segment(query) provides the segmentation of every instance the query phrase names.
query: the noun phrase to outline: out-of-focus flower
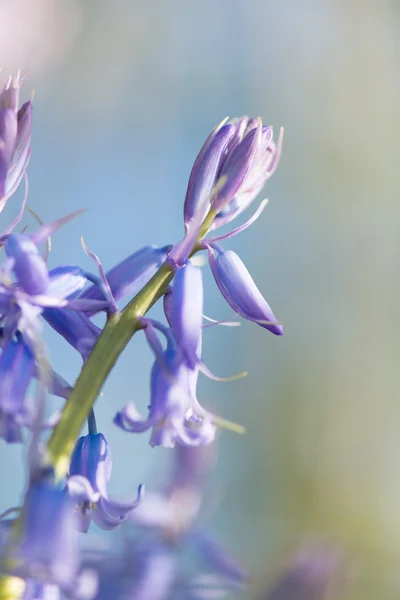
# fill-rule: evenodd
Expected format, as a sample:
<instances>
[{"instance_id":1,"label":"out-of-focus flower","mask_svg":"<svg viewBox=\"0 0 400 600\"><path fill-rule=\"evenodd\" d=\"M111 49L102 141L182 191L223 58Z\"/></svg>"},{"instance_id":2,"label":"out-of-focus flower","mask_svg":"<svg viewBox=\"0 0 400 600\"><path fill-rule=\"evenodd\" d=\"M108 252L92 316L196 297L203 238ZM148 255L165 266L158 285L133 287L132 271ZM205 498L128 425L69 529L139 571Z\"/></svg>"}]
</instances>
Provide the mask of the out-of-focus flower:
<instances>
[{"instance_id":1,"label":"out-of-focus flower","mask_svg":"<svg viewBox=\"0 0 400 600\"><path fill-rule=\"evenodd\" d=\"M3 265L0 274L0 314L4 324L4 335L10 339L18 331L33 350L40 335L41 325L39 318L45 308L61 308L68 307L75 310L105 309L108 305L107 301L102 301L76 298L86 283L87 277L79 267L73 266L64 266L48 271L45 262L38 252L38 244L44 240L56 229L76 215L69 215L49 225L44 225L37 231L29 236L25 235L7 234L0 241L5 248L8 258Z\"/></svg>"},{"instance_id":2,"label":"out-of-focus flower","mask_svg":"<svg viewBox=\"0 0 400 600\"><path fill-rule=\"evenodd\" d=\"M18 187L24 175L29 161L31 150L32 102L28 101L19 108L19 93L21 80L19 72L16 77L9 77L6 81L0 96L0 213L4 207L7 201Z\"/></svg>"},{"instance_id":3,"label":"out-of-focus flower","mask_svg":"<svg viewBox=\"0 0 400 600\"><path fill-rule=\"evenodd\" d=\"M217 285L225 299L237 314L248 320L252 321L267 329L276 335L283 335L283 328L277 321L270 307L257 287L247 269L237 254L232 251L225 251L215 243L213 246L217 252L216 258L213 251L209 245L209 260L212 272Z\"/></svg>"},{"instance_id":4,"label":"out-of-focus flower","mask_svg":"<svg viewBox=\"0 0 400 600\"><path fill-rule=\"evenodd\" d=\"M12 570L16 575L25 579L32 579L39 582L59 585L63 588L67 589L75 587L79 563L77 534L75 526L75 517L71 500L64 491L45 480L30 483L26 496L21 525L17 541L10 539L9 553Z\"/></svg>"},{"instance_id":5,"label":"out-of-focus flower","mask_svg":"<svg viewBox=\"0 0 400 600\"><path fill-rule=\"evenodd\" d=\"M0 437L4 438L6 442L22 442L21 426L22 420L26 416L25 398L30 382L34 375L35 371L35 359L31 351L20 337L18 339L8 341L0 357Z\"/></svg>"},{"instance_id":6,"label":"out-of-focus flower","mask_svg":"<svg viewBox=\"0 0 400 600\"><path fill-rule=\"evenodd\" d=\"M338 548L320 545L305 543L291 560L284 571L275 584L272 584L267 592L259 596L259 600L328 600L335 591L336 593L339 580L343 583L341 575L343 568L343 555Z\"/></svg>"},{"instance_id":7,"label":"out-of-focus flower","mask_svg":"<svg viewBox=\"0 0 400 600\"><path fill-rule=\"evenodd\" d=\"M91 518L101 529L108 530L116 528L125 520L130 512L140 504L144 489L143 485L139 487L137 498L133 502L122 504L109 499L107 489L111 474L112 462L110 451L103 433L84 435L77 441L71 457L70 468L70 475L67 482L69 494L78 503L77 517L78 529L83 532L87 532L90 525Z\"/></svg>"}]
</instances>

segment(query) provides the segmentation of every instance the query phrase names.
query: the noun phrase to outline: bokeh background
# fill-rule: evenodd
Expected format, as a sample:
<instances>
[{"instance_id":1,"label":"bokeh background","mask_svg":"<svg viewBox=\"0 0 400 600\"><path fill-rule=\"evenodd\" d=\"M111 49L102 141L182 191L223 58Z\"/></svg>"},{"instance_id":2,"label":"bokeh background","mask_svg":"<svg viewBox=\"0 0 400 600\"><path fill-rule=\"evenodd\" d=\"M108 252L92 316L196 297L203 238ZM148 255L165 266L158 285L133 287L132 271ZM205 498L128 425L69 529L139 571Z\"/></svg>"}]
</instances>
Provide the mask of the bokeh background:
<instances>
[{"instance_id":1,"label":"bokeh background","mask_svg":"<svg viewBox=\"0 0 400 600\"><path fill-rule=\"evenodd\" d=\"M108 268L144 244L176 242L182 235L182 205L191 164L209 131L226 115L262 115L267 123L286 127L282 163L264 191L271 204L252 228L225 245L238 252L286 328L281 340L246 322L240 329L212 328L205 334L205 362L219 375L249 369L248 378L227 385L202 380L199 394L205 405L248 428L245 437L223 431L215 480L220 498L212 526L253 575L247 598L253 598L304 539L316 539L343 551L349 566L348 585L336 597L369 600L399 598L400 533L399 260L399 173L400 9L394 0L213 0L191 1L85 0L0 0L0 59L5 73L31 69L23 87L26 95L36 88L29 203L45 222L82 207L89 210L54 236L50 264L77 263L92 267L79 244L80 233ZM148 372L152 358L138 336L123 356L98 403L98 420L114 451L113 496L128 494L141 481L156 489L170 453L147 446L147 436L126 436L110 423L115 410L132 398L143 408L148 400ZM23 478L23 451L0 444L0 509L19 503ZM73 350L50 333L47 337L56 370L72 382L80 365ZM207 314L218 319L230 315L207 273ZM1 217L7 222L15 214L19 200L15 196Z\"/></svg>"}]
</instances>

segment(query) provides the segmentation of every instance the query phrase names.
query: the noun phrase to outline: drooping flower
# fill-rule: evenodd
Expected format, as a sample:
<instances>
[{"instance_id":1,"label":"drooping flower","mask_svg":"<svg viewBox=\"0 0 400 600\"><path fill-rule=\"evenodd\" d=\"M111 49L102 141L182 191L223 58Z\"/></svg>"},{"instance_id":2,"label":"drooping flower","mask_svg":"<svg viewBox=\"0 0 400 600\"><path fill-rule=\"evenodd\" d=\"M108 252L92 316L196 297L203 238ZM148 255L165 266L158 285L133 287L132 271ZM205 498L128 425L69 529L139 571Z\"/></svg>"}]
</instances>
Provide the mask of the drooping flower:
<instances>
[{"instance_id":1,"label":"drooping flower","mask_svg":"<svg viewBox=\"0 0 400 600\"><path fill-rule=\"evenodd\" d=\"M225 299L235 312L244 318L254 322L267 329L276 335L283 335L283 328L277 321L271 309L254 282L245 266L237 254L232 251L225 251L219 246L215 245L212 247L217 250L217 256L214 255L213 249L209 245L209 260L212 272L217 285Z\"/></svg>"},{"instance_id":2,"label":"drooping flower","mask_svg":"<svg viewBox=\"0 0 400 600\"><path fill-rule=\"evenodd\" d=\"M261 118L251 119L242 116L227 123L223 122L209 137L196 159L190 176L184 208L184 217L186 233L184 239L171 250L168 260L174 266L184 265L195 243L207 232L200 229L209 210L212 218L207 227L212 230L230 222L251 204L275 169L279 160L282 136L276 145L273 140L273 131L271 127L263 126Z\"/></svg>"},{"instance_id":3,"label":"drooping flower","mask_svg":"<svg viewBox=\"0 0 400 600\"><path fill-rule=\"evenodd\" d=\"M141 500L144 490L144 486L139 486L138 495L134 501L129 503L119 503L109 499L107 489L111 474L112 462L110 451L105 438L102 433L84 435L77 441L71 457L69 478L66 484L70 495L78 505L77 516L78 529L82 532L87 532L92 519L101 529L108 530L116 528L124 521L132 510L137 507Z\"/></svg>"},{"instance_id":4,"label":"drooping flower","mask_svg":"<svg viewBox=\"0 0 400 600\"><path fill-rule=\"evenodd\" d=\"M198 517L204 498L208 498L205 488L205 480L215 459L215 443L207 446L193 447L177 445L173 452L175 461L172 479L164 492L148 494L145 500L130 517L130 521L141 528L141 535L136 542L136 555L146 557L143 581L147 582L150 591L153 578L149 576L155 569L161 553L164 558L162 563L175 578L169 584L176 597L188 599L222 597L227 593L234 591L241 591L246 577L244 570L217 540L206 531L197 527ZM179 561L189 551L192 558L191 568L183 576ZM132 594L140 600L146 596ZM170 598L168 594L160 598ZM154 561L151 560L153 550Z\"/></svg>"},{"instance_id":5,"label":"drooping flower","mask_svg":"<svg viewBox=\"0 0 400 600\"><path fill-rule=\"evenodd\" d=\"M72 588L75 584L79 566L78 543L75 525L75 517L71 500L63 490L46 480L31 482L26 495L20 531L16 540L11 537L9 550L10 564L14 573L22 578L59 585L64 589Z\"/></svg>"},{"instance_id":6,"label":"drooping flower","mask_svg":"<svg viewBox=\"0 0 400 600\"><path fill-rule=\"evenodd\" d=\"M22 79L18 73L16 77L9 77L6 82L0 95L0 212L2 211L7 201L18 187L24 175L29 161L31 150L32 102L28 101L18 110L19 98L19 92Z\"/></svg>"},{"instance_id":7,"label":"drooping flower","mask_svg":"<svg viewBox=\"0 0 400 600\"><path fill-rule=\"evenodd\" d=\"M157 356L152 368L150 386L151 398L148 419L142 420L133 403L127 405L114 417L114 423L121 428L128 432L139 433L152 429L150 443L152 447L160 445L169 448L174 447L176 443L195 446L208 443L214 439L216 429L212 416L199 403L195 393L199 370L198 366L191 370L183 359L171 331L164 327L164 333L167 339L167 348L162 354Z\"/></svg>"},{"instance_id":8,"label":"drooping flower","mask_svg":"<svg viewBox=\"0 0 400 600\"><path fill-rule=\"evenodd\" d=\"M38 251L37 244L48 236L50 232L72 217L71 215L50 225L46 225L30 236L10 234L2 240L8 257L0 271L0 314L3 321L5 333L10 339L18 330L26 342L34 349L36 340L40 337L41 325L40 316L45 308L62 308L66 307L79 310L105 308L108 302L76 298L85 285L87 278L79 267L71 266L64 266L48 271L45 263Z\"/></svg>"}]
</instances>

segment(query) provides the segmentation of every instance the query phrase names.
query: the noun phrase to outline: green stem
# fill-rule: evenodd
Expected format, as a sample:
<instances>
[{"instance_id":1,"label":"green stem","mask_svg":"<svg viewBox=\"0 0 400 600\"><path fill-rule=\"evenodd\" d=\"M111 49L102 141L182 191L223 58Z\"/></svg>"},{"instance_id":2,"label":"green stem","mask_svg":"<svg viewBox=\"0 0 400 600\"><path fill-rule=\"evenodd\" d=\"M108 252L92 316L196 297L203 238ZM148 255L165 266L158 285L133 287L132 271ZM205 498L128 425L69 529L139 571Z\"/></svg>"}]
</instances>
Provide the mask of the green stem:
<instances>
[{"instance_id":1,"label":"green stem","mask_svg":"<svg viewBox=\"0 0 400 600\"><path fill-rule=\"evenodd\" d=\"M170 266L165 263L122 312L110 316L92 351L83 367L74 387L70 394L64 407L60 421L50 437L48 445L51 460L58 478L64 476L68 470L69 458L76 439L104 383L120 355L136 331L143 327L140 320L163 293L174 274Z\"/></svg>"}]
</instances>

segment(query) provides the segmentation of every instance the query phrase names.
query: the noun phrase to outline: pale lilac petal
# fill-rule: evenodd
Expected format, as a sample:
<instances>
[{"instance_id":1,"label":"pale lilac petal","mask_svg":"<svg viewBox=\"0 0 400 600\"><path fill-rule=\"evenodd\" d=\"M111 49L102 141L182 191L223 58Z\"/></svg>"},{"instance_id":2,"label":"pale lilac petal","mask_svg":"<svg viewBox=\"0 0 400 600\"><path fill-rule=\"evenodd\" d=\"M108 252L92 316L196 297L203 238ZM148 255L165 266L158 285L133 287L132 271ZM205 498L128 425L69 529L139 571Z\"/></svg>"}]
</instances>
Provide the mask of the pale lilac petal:
<instances>
[{"instance_id":1,"label":"pale lilac petal","mask_svg":"<svg viewBox=\"0 0 400 600\"><path fill-rule=\"evenodd\" d=\"M276 335L283 335L283 328L277 321L271 309L254 282L242 261L233 251L220 251L215 259L213 251L209 247L209 255L210 265L216 282L223 296L228 303L239 315L248 320L256 322Z\"/></svg>"},{"instance_id":2,"label":"pale lilac petal","mask_svg":"<svg viewBox=\"0 0 400 600\"><path fill-rule=\"evenodd\" d=\"M198 348L202 330L203 298L203 287L201 269L192 265L189 261L185 266L178 270L175 276L171 295L170 308L170 324L174 334L178 347L189 367L193 369L200 359L198 355Z\"/></svg>"},{"instance_id":3,"label":"pale lilac petal","mask_svg":"<svg viewBox=\"0 0 400 600\"><path fill-rule=\"evenodd\" d=\"M161 266L164 262L171 247L146 246L128 257L105 274L113 296L116 302L128 297L133 296L146 284ZM101 289L97 285L91 285L80 297L94 300L104 300L104 295ZM89 311L88 314L90 316L95 313Z\"/></svg>"},{"instance_id":4,"label":"pale lilac petal","mask_svg":"<svg viewBox=\"0 0 400 600\"><path fill-rule=\"evenodd\" d=\"M83 289L87 281L87 280L81 268L76 266L61 266L49 271L49 283L47 289L47 295L60 299L69 299L76 298Z\"/></svg>"},{"instance_id":5,"label":"pale lilac petal","mask_svg":"<svg viewBox=\"0 0 400 600\"><path fill-rule=\"evenodd\" d=\"M224 156L224 151L229 141L235 134L236 129L232 124L224 125L218 126L207 140L200 152L193 166L189 180L188 185L184 208L185 225L187 226L194 217L200 214L201 221L205 216L209 207L211 198L212 191L216 183L219 169Z\"/></svg>"}]
</instances>

